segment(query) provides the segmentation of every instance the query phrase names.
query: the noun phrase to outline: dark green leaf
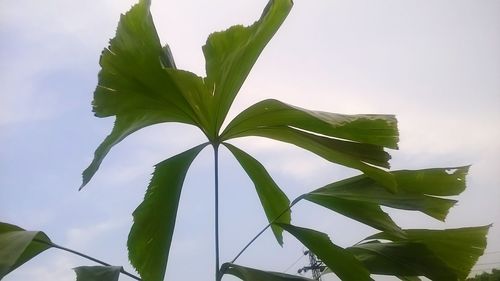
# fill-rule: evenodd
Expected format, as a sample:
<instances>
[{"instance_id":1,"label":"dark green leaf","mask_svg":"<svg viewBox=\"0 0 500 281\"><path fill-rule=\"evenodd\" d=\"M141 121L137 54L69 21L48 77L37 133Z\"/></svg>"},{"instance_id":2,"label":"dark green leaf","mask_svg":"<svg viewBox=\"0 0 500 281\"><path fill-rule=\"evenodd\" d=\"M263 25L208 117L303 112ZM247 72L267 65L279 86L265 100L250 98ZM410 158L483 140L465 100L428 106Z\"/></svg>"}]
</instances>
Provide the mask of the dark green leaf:
<instances>
[{"instance_id":1,"label":"dark green leaf","mask_svg":"<svg viewBox=\"0 0 500 281\"><path fill-rule=\"evenodd\" d=\"M51 247L51 241L43 232L37 231L27 231L17 226L1 222L0 223L0 279L29 260Z\"/></svg>"},{"instance_id":2,"label":"dark green leaf","mask_svg":"<svg viewBox=\"0 0 500 281\"><path fill-rule=\"evenodd\" d=\"M240 25L234 26L225 31L212 33L203 47L206 63L206 74L207 72L206 84L211 88L216 100L214 112L217 112L216 127L220 128L235 97L261 52L274 35L285 19L291 9L293 4L293 0L270 0L263 13L260 19L251 26L245 27Z\"/></svg>"},{"instance_id":3,"label":"dark green leaf","mask_svg":"<svg viewBox=\"0 0 500 281\"><path fill-rule=\"evenodd\" d=\"M294 236L305 246L322 260L328 268L338 276L341 280L348 281L355 281L372 280L368 271L351 253L340 247L332 243L326 234L313 230L294 226L287 224L279 224L281 227Z\"/></svg>"},{"instance_id":4,"label":"dark green leaf","mask_svg":"<svg viewBox=\"0 0 500 281\"><path fill-rule=\"evenodd\" d=\"M308 150L329 161L352 168L360 170L368 176L381 183L381 185L392 191L396 191L396 184L392 175L384 170L374 166L389 167L388 161L391 156L385 152L382 147L373 145L344 141L312 134L288 127L271 127L269 128L258 128L251 131L251 135L265 137L293 144L304 149Z\"/></svg>"},{"instance_id":5,"label":"dark green leaf","mask_svg":"<svg viewBox=\"0 0 500 281\"><path fill-rule=\"evenodd\" d=\"M119 279L120 272L123 268L120 266L80 266L80 267L73 268L77 275L77 281L118 281Z\"/></svg>"},{"instance_id":6,"label":"dark green leaf","mask_svg":"<svg viewBox=\"0 0 500 281\"><path fill-rule=\"evenodd\" d=\"M398 276L396 277L403 281L420 281L422 280L418 277L414 276Z\"/></svg>"},{"instance_id":7,"label":"dark green leaf","mask_svg":"<svg viewBox=\"0 0 500 281\"><path fill-rule=\"evenodd\" d=\"M421 229L405 230L406 238L397 237L389 233L385 232L380 233L367 238L368 239L385 239L398 242L403 241L418 242L426 246L450 268L461 280L466 278L479 257L483 254L486 247L486 238L490 225L487 226L440 230L429 230Z\"/></svg>"},{"instance_id":8,"label":"dark green leaf","mask_svg":"<svg viewBox=\"0 0 500 281\"><path fill-rule=\"evenodd\" d=\"M196 156L207 144L203 144L177 155L157 164L143 201L136 209L133 213L134 223L130 232L127 245L129 252L129 258L132 264L137 270L144 281L153 281L162 280L165 272L171 242L174 229L178 205L180 198L183 182L190 165Z\"/></svg>"},{"instance_id":9,"label":"dark green leaf","mask_svg":"<svg viewBox=\"0 0 500 281\"><path fill-rule=\"evenodd\" d=\"M226 263L221 266L223 274L230 274L235 276L242 280L247 281L312 281L314 280L298 276L281 273L276 272L264 271L259 270L251 268L241 266L234 264Z\"/></svg>"},{"instance_id":10,"label":"dark green leaf","mask_svg":"<svg viewBox=\"0 0 500 281\"><path fill-rule=\"evenodd\" d=\"M403 276L425 276L436 281L449 281L458 280L458 275L450 268L424 244L416 242L393 242L387 243L371 242L346 248L352 253L369 269L371 273L376 274Z\"/></svg>"},{"instance_id":11,"label":"dark green leaf","mask_svg":"<svg viewBox=\"0 0 500 281\"><path fill-rule=\"evenodd\" d=\"M110 42L109 47L103 50L100 60L101 69L99 73L98 84L94 93L93 110L98 117L116 116L115 126L112 132L97 149L92 164L83 172L83 182L81 188L88 183L99 167L103 159L113 146L130 134L146 126L164 122L179 122L198 126L207 134L213 134L214 126L210 126L213 122L207 121L209 116L202 109L208 105L193 99L192 95L205 95L204 102L209 103L211 99L211 95L205 87L200 87L201 78L191 73L174 69L175 65L168 46L162 49L149 9L150 1L140 0L131 10L121 17L115 37Z\"/></svg>"},{"instance_id":12,"label":"dark green leaf","mask_svg":"<svg viewBox=\"0 0 500 281\"><path fill-rule=\"evenodd\" d=\"M271 223L276 222L289 224L291 219L291 212L289 208L290 202L286 195L278 186L271 177L266 170L258 161L248 154L232 145L225 143L224 144L233 154L249 176L254 184L260 200L269 222ZM273 224L271 227L276 238L279 244L282 245L283 241L282 234L283 230L278 226Z\"/></svg>"},{"instance_id":13,"label":"dark green leaf","mask_svg":"<svg viewBox=\"0 0 500 281\"><path fill-rule=\"evenodd\" d=\"M303 197L305 199L325 207L343 215L373 227L377 229L391 232L397 235L403 235L403 232L389 216L389 215L382 210L379 205L366 202L337 198L333 196L326 196L314 194L308 194Z\"/></svg>"},{"instance_id":14,"label":"dark green leaf","mask_svg":"<svg viewBox=\"0 0 500 281\"><path fill-rule=\"evenodd\" d=\"M459 194L465 187L465 176L469 167L459 167L457 168L440 168L420 170L404 170L391 172L397 184L398 190L394 193L387 191L385 187L380 184L376 181L364 175L357 176L333 183L309 193L309 197L313 196L317 198L321 197L323 201L331 199L340 199L377 205L382 205L399 209L420 211L430 216L443 221L446 217L450 208L456 203L456 200L447 199L431 196L430 195L450 196Z\"/></svg>"},{"instance_id":15,"label":"dark green leaf","mask_svg":"<svg viewBox=\"0 0 500 281\"><path fill-rule=\"evenodd\" d=\"M222 134L225 139L251 135L251 131L258 128L282 126L288 126L324 135L368 144L378 145L390 148L397 148L399 137L396 118L392 115L374 115L370 114L362 115L346 115L327 112L315 111L305 109L287 104L277 100L269 99L253 105L242 112L230 122Z\"/></svg>"}]
</instances>

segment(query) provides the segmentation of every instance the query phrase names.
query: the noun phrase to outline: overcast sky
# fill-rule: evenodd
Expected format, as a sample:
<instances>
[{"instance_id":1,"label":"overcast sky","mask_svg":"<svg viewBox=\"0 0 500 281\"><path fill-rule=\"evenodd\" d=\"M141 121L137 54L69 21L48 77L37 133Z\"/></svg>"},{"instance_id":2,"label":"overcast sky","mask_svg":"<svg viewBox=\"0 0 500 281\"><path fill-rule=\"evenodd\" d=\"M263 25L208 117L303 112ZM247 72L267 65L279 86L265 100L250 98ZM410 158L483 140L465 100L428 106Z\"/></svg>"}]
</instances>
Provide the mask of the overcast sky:
<instances>
[{"instance_id":1,"label":"overcast sky","mask_svg":"<svg viewBox=\"0 0 500 281\"><path fill-rule=\"evenodd\" d=\"M452 209L445 225L426 216L405 212L390 212L404 228L439 228L494 224L489 235L487 253L475 269L500 267L500 75L500 0L390 0L372 1L296 0L295 6L280 30L262 54L236 100L229 117L263 98L274 98L307 108L342 113L384 113L397 115L401 136L400 151L391 151L393 169L455 166L472 164L468 179L468 188L459 198L459 204ZM90 104L97 79L99 54L114 33L119 15L135 2L120 0L84 1L66 0L0 0L0 220L33 230L44 230L55 242L129 269L125 244L131 222L131 213L142 200L154 164L204 141L203 135L193 127L171 124L159 125L141 130L114 148L90 184L81 192L77 192L83 169L90 163L94 150L112 128L113 118L101 119L93 117ZM153 1L152 11L161 40L170 45L178 67L204 76L204 61L201 49L209 33L240 23L249 25L260 16L266 0L157 1ZM191 166L184 187L165 280L209 280L213 277L212 151L207 147ZM358 172L335 165L292 146L258 138L232 141L260 160L291 199L305 192ZM252 184L229 153L221 151L221 260L229 261L266 222ZM295 225L315 228L329 234L332 240L342 246L349 246L375 231L316 206L300 202L293 211L292 219ZM291 273L307 263L305 258L290 267L301 256L302 246L286 234L284 249L278 246L269 231L237 261L241 265ZM93 263L51 249L3 279L7 281L75 280L71 267Z\"/></svg>"}]
</instances>

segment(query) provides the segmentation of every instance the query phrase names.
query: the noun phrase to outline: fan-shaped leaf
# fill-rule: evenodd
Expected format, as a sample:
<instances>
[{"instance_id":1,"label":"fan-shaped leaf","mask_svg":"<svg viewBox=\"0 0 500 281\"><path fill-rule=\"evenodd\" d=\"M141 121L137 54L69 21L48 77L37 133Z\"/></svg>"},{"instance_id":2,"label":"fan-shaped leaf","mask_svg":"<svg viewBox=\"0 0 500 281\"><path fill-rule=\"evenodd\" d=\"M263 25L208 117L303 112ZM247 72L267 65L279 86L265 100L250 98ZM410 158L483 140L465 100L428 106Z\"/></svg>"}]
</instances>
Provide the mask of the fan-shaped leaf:
<instances>
[{"instance_id":1,"label":"fan-shaped leaf","mask_svg":"<svg viewBox=\"0 0 500 281\"><path fill-rule=\"evenodd\" d=\"M133 213L134 223L130 232L127 245L129 252L129 258L132 264L138 271L144 281L152 281L163 280L176 219L177 210L184 179L190 165L196 156L207 144L203 144L177 155L157 164L143 201L136 209Z\"/></svg>"},{"instance_id":2,"label":"fan-shaped leaf","mask_svg":"<svg viewBox=\"0 0 500 281\"><path fill-rule=\"evenodd\" d=\"M1 222L0 223L0 279L35 256L48 249L51 248L51 242L44 232L36 231L27 231L17 226Z\"/></svg>"},{"instance_id":3,"label":"fan-shaped leaf","mask_svg":"<svg viewBox=\"0 0 500 281\"><path fill-rule=\"evenodd\" d=\"M291 214L289 207L290 202L286 195L278 186L271 177L263 166L258 161L248 154L232 145L225 143L224 144L233 154L249 176L254 184L260 200L269 222L271 223L276 222L289 224L291 219ZM283 241L282 234L283 230L276 224L271 225L274 234L279 244L282 245Z\"/></svg>"},{"instance_id":4,"label":"fan-shaped leaf","mask_svg":"<svg viewBox=\"0 0 500 281\"><path fill-rule=\"evenodd\" d=\"M399 137L396 118L392 115L375 115L371 114L361 115L346 115L327 112L309 110L287 104L277 100L269 99L256 103L242 112L230 122L222 134L222 138L227 139L244 136L252 135L252 130L259 128L266 128L280 126L288 126L323 135L369 144L377 145L392 148L397 148Z\"/></svg>"},{"instance_id":5,"label":"fan-shaped leaf","mask_svg":"<svg viewBox=\"0 0 500 281\"><path fill-rule=\"evenodd\" d=\"M207 134L215 129L209 127L213 122L206 121L209 115L195 107L203 108L208 106L198 100L194 100L193 95L205 95L204 102L209 103L211 96L207 89L203 85L201 78L191 73L177 70L168 46L162 49L149 9L150 1L142 0L121 17L115 37L110 41L109 47L103 50L100 60L101 69L99 73L98 84L94 93L93 110L98 117L116 116L116 121L112 132L96 150L93 161L83 174L83 181L81 188L88 183L99 167L103 159L113 146L130 134L146 126L164 122L179 122L198 126Z\"/></svg>"},{"instance_id":6,"label":"fan-shaped leaf","mask_svg":"<svg viewBox=\"0 0 500 281\"><path fill-rule=\"evenodd\" d=\"M323 261L327 267L331 269L341 280L348 281L355 281L372 280L368 271L359 260L358 260L348 251L332 243L326 234L313 230L294 226L287 224L279 224L281 227L294 236L303 244Z\"/></svg>"},{"instance_id":7,"label":"fan-shaped leaf","mask_svg":"<svg viewBox=\"0 0 500 281\"><path fill-rule=\"evenodd\" d=\"M344 141L316 135L288 127L271 127L269 128L258 128L251 131L251 135L265 137L293 144L297 146L312 152L325 159L332 162L359 170L375 180L388 189L392 191L396 191L396 185L392 175L390 173L375 166L389 167L388 161L391 156L385 152L382 147L373 145Z\"/></svg>"},{"instance_id":8,"label":"fan-shaped leaf","mask_svg":"<svg viewBox=\"0 0 500 281\"><path fill-rule=\"evenodd\" d=\"M119 279L120 272L123 268L120 266L81 266L73 269L76 273L77 277L77 281L118 281Z\"/></svg>"},{"instance_id":9,"label":"fan-shaped leaf","mask_svg":"<svg viewBox=\"0 0 500 281\"><path fill-rule=\"evenodd\" d=\"M379 233L369 237L366 239L385 239L397 242L417 242L423 244L439 258L462 280L466 278L479 257L483 254L486 247L486 236L491 225L486 226L439 230L413 229L405 230L406 238L397 237L389 233L385 232Z\"/></svg>"},{"instance_id":10,"label":"fan-shaped leaf","mask_svg":"<svg viewBox=\"0 0 500 281\"><path fill-rule=\"evenodd\" d=\"M235 276L242 280L247 281L314 281L310 279L298 276L281 273L276 272L264 271L246 267L241 266L234 264L226 263L222 265L221 270L223 274L230 274Z\"/></svg>"},{"instance_id":11,"label":"fan-shaped leaf","mask_svg":"<svg viewBox=\"0 0 500 281\"><path fill-rule=\"evenodd\" d=\"M214 111L217 116L216 127L220 128L235 97L261 52L274 35L285 19L291 9L293 4L293 0L270 0L263 12L261 18L251 26L245 27L240 25L234 26L225 31L212 33L203 47L206 63L206 71L207 75L206 82L214 96L216 100Z\"/></svg>"},{"instance_id":12,"label":"fan-shaped leaf","mask_svg":"<svg viewBox=\"0 0 500 281\"><path fill-rule=\"evenodd\" d=\"M334 200L330 204L332 208L335 200L340 199L347 200L353 202L361 202L375 206L382 205L399 209L420 211L430 216L443 221L447 215L449 210L456 202L455 200L447 199L431 196L429 195L435 195L446 196L457 195L465 189L465 177L469 167L458 167L456 168L441 168L418 170L404 170L391 172L397 184L398 188L397 192L393 193L389 192L378 182L364 175L357 176L333 183L309 193L305 198L323 202ZM374 222L371 226L381 229Z\"/></svg>"}]
</instances>

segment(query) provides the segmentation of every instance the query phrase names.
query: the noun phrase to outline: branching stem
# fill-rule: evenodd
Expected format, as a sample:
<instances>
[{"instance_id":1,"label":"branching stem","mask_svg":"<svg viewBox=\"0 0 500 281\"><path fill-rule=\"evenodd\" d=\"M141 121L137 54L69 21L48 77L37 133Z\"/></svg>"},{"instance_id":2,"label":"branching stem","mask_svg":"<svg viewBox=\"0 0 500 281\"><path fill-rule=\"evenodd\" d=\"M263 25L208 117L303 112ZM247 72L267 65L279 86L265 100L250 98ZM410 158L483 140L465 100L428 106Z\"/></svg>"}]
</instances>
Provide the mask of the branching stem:
<instances>
[{"instance_id":1,"label":"branching stem","mask_svg":"<svg viewBox=\"0 0 500 281\"><path fill-rule=\"evenodd\" d=\"M51 247L59 249L79 256L87 259L105 266L111 266L110 264L95 258L82 253L53 243L38 239L34 239L33 241L47 245ZM120 273L121 273L130 277L136 280L142 280L142 279L126 271L122 268L121 267Z\"/></svg>"}]
</instances>

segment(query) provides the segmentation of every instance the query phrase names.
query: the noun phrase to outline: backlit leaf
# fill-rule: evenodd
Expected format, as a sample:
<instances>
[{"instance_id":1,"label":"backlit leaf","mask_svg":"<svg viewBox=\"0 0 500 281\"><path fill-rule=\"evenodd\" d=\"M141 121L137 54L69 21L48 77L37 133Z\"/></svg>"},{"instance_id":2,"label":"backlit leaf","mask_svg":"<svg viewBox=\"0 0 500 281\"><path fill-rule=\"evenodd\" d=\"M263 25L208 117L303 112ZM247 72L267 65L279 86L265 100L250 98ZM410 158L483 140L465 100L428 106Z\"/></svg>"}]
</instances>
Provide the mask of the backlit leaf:
<instances>
[{"instance_id":1,"label":"backlit leaf","mask_svg":"<svg viewBox=\"0 0 500 281\"><path fill-rule=\"evenodd\" d=\"M138 271L144 281L154 281L163 280L167 263L171 241L175 225L177 211L184 179L191 163L197 155L207 144L203 144L177 155L157 164L143 201L136 209L133 213L134 222L130 232L127 244L129 252L129 258L132 264Z\"/></svg>"},{"instance_id":2,"label":"backlit leaf","mask_svg":"<svg viewBox=\"0 0 500 281\"><path fill-rule=\"evenodd\" d=\"M380 230L385 230L394 233L397 235L403 235L403 232L390 217L390 216L381 209L379 205L360 201L348 200L331 196L326 196L314 194L308 194L303 197L307 200L325 207L343 215Z\"/></svg>"},{"instance_id":3,"label":"backlit leaf","mask_svg":"<svg viewBox=\"0 0 500 281\"><path fill-rule=\"evenodd\" d=\"M407 241L420 243L424 245L445 263L461 280L466 278L479 257L483 254L486 247L486 236L491 225L486 226L460 228L454 229L437 230L415 229L405 230L406 238L398 237L386 232L379 233L366 239L385 239L397 242L402 242Z\"/></svg>"},{"instance_id":4,"label":"backlit leaf","mask_svg":"<svg viewBox=\"0 0 500 281\"><path fill-rule=\"evenodd\" d=\"M321 259L325 265L343 281L357 281L372 280L368 271L359 260L358 260L348 251L332 243L327 235L324 233L309 229L294 226L287 224L279 224L281 227L294 236L306 247Z\"/></svg>"},{"instance_id":5,"label":"backlit leaf","mask_svg":"<svg viewBox=\"0 0 500 281\"><path fill-rule=\"evenodd\" d=\"M289 208L290 202L286 195L278 186L271 177L263 166L258 161L248 154L232 145L225 143L224 144L233 154L249 176L254 184L260 200L269 222L277 222L289 224L291 219L291 212ZM279 244L282 245L283 241L282 234L283 230L276 224L271 225L274 234Z\"/></svg>"},{"instance_id":6,"label":"backlit leaf","mask_svg":"<svg viewBox=\"0 0 500 281\"><path fill-rule=\"evenodd\" d=\"M257 103L246 109L242 112L230 122L222 134L222 138L226 139L252 135L251 131L257 128L283 126L288 126L319 134L357 142L382 146L390 148L397 148L399 137L396 118L392 115L377 115L373 114L357 115L347 115L318 111L314 111L290 105L274 99L269 99Z\"/></svg>"},{"instance_id":7,"label":"backlit leaf","mask_svg":"<svg viewBox=\"0 0 500 281\"><path fill-rule=\"evenodd\" d=\"M94 92L93 109L97 117L117 116L115 125L111 133L96 150L93 161L83 173L83 181L81 188L87 184L98 169L102 161L111 148L130 134L144 127L163 122L179 122L199 126L208 136L215 126L209 127L208 115L204 111L194 110L195 106L202 108L208 105L211 96L207 89L199 86L202 79L192 73L177 70L168 46L162 48L149 9L150 1L140 0L138 4L134 5L120 20L115 37L110 42L109 47L103 50L100 60L101 69L98 76L98 84ZM191 97L194 95L206 95L203 104Z\"/></svg>"},{"instance_id":8,"label":"backlit leaf","mask_svg":"<svg viewBox=\"0 0 500 281\"><path fill-rule=\"evenodd\" d=\"M414 276L395 276L398 278L403 281L420 281L422 280L418 277Z\"/></svg>"},{"instance_id":9,"label":"backlit leaf","mask_svg":"<svg viewBox=\"0 0 500 281\"><path fill-rule=\"evenodd\" d=\"M211 90L216 100L214 111L217 117L216 126L220 128L235 97L263 49L271 39L283 22L291 9L293 4L293 0L270 0L264 10L260 19L250 26L246 27L240 25L234 26L225 31L212 33L203 47L206 63L206 84Z\"/></svg>"},{"instance_id":10,"label":"backlit leaf","mask_svg":"<svg viewBox=\"0 0 500 281\"><path fill-rule=\"evenodd\" d=\"M77 281L118 281L119 279L120 272L123 268L120 266L81 266L73 269L76 273L77 277Z\"/></svg>"},{"instance_id":11,"label":"backlit leaf","mask_svg":"<svg viewBox=\"0 0 500 281\"><path fill-rule=\"evenodd\" d=\"M431 195L447 196L456 195L463 191L465 187L465 177L469 167L459 167L457 168L441 168L418 170L404 170L391 172L397 184L398 189L395 193L386 191L386 188L376 181L364 175L357 176L333 183L309 193L308 197L328 201L328 198L336 199L340 199L377 205L382 205L399 209L419 211L440 220L444 220L450 209L457 201L433 196Z\"/></svg>"},{"instance_id":12,"label":"backlit leaf","mask_svg":"<svg viewBox=\"0 0 500 281\"><path fill-rule=\"evenodd\" d=\"M290 143L314 153L323 158L334 163L360 170L361 171L378 182L390 191L396 191L396 184L392 174L375 166L385 167L389 167L389 163L390 155L385 152L382 147L369 144L365 144L346 141L325 137L309 133L288 127L273 127L269 128L257 128L248 133L251 135L265 137L284 142Z\"/></svg>"},{"instance_id":13,"label":"backlit leaf","mask_svg":"<svg viewBox=\"0 0 500 281\"><path fill-rule=\"evenodd\" d=\"M439 281L455 281L459 280L457 274L442 260L437 256L425 245L421 243L405 241L406 242L393 242L385 243L373 242L362 244L347 248L352 253L374 274L405 276L425 276L432 280Z\"/></svg>"},{"instance_id":14,"label":"backlit leaf","mask_svg":"<svg viewBox=\"0 0 500 281\"><path fill-rule=\"evenodd\" d=\"M42 231L27 231L17 226L1 222L0 223L0 279L18 267L47 249L51 248L51 241Z\"/></svg>"},{"instance_id":15,"label":"backlit leaf","mask_svg":"<svg viewBox=\"0 0 500 281\"><path fill-rule=\"evenodd\" d=\"M277 272L265 271L255 269L241 266L234 264L226 263L221 266L223 274L230 274L235 276L242 280L247 281L314 281L311 279Z\"/></svg>"}]
</instances>

